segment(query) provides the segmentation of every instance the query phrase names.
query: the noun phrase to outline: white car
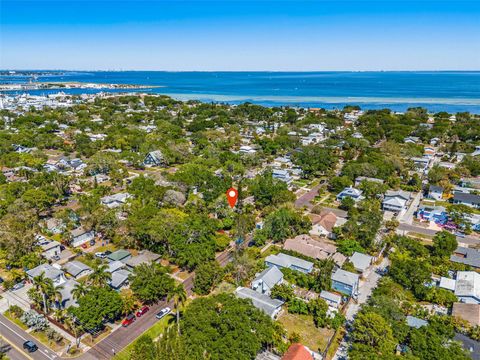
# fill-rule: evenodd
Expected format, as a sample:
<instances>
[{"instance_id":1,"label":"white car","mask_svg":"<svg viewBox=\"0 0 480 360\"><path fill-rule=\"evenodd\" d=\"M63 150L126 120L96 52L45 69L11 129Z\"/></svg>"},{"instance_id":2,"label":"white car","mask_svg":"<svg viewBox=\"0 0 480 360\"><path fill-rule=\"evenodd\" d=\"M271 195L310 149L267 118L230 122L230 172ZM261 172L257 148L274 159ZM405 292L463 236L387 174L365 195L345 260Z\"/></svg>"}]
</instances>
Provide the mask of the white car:
<instances>
[{"instance_id":1,"label":"white car","mask_svg":"<svg viewBox=\"0 0 480 360\"><path fill-rule=\"evenodd\" d=\"M164 308L160 311L160 312L156 314L156 318L159 319L163 318L165 316L171 312L171 309L168 307Z\"/></svg>"}]
</instances>

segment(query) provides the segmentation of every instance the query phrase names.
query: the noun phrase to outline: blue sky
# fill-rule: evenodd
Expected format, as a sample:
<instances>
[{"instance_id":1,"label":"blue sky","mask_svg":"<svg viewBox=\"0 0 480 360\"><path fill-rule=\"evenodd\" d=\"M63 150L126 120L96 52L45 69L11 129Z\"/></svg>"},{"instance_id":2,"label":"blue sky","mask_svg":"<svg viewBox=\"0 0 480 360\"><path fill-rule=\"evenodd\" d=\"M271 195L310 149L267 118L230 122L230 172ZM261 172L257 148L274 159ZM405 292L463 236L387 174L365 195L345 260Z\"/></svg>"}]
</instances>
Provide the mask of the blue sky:
<instances>
[{"instance_id":1,"label":"blue sky","mask_svg":"<svg viewBox=\"0 0 480 360\"><path fill-rule=\"evenodd\" d=\"M480 1L446 1L439 0L407 1L403 0L351 1L232 1L144 1L114 0L94 1L66 0L44 1L0 0L0 69L78 69L197 70L427 70L480 70Z\"/></svg>"}]
</instances>

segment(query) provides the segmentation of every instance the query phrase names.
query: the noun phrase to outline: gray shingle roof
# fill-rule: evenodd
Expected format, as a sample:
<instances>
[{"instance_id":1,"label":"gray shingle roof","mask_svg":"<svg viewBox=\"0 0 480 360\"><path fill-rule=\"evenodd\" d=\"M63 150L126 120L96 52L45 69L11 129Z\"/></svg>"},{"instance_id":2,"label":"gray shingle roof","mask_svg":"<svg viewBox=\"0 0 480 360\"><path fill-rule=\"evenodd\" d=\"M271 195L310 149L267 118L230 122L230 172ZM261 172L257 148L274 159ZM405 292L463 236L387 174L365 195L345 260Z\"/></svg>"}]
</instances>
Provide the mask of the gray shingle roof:
<instances>
[{"instance_id":1,"label":"gray shingle roof","mask_svg":"<svg viewBox=\"0 0 480 360\"><path fill-rule=\"evenodd\" d=\"M69 274L75 277L76 277L82 273L84 271L88 271L92 269L88 266L78 261L73 261L66 263L64 266L65 271Z\"/></svg>"},{"instance_id":2,"label":"gray shingle roof","mask_svg":"<svg viewBox=\"0 0 480 360\"><path fill-rule=\"evenodd\" d=\"M26 272L32 278L36 277L42 274L42 273L46 274L44 276L49 279L54 280L60 276L63 275L63 271L56 268L50 265L45 263L38 266Z\"/></svg>"},{"instance_id":3,"label":"gray shingle roof","mask_svg":"<svg viewBox=\"0 0 480 360\"><path fill-rule=\"evenodd\" d=\"M282 306L284 302L277 299L273 299L266 295L257 292L251 289L243 287L236 288L236 296L242 299L250 299L255 307L261 310L271 317L274 315L278 308Z\"/></svg>"},{"instance_id":4,"label":"gray shingle roof","mask_svg":"<svg viewBox=\"0 0 480 360\"><path fill-rule=\"evenodd\" d=\"M331 278L334 281L352 286L354 286L358 283L359 279L359 275L341 269L337 269Z\"/></svg>"},{"instance_id":5,"label":"gray shingle roof","mask_svg":"<svg viewBox=\"0 0 480 360\"><path fill-rule=\"evenodd\" d=\"M456 201L464 203L480 204L480 196L478 195L460 192L454 192L454 196L453 200Z\"/></svg>"},{"instance_id":6,"label":"gray shingle roof","mask_svg":"<svg viewBox=\"0 0 480 360\"><path fill-rule=\"evenodd\" d=\"M423 326L429 325L428 324L428 322L422 319L420 319L416 317L410 316L408 316L406 317L407 325L410 327L416 328L417 329Z\"/></svg>"},{"instance_id":7,"label":"gray shingle roof","mask_svg":"<svg viewBox=\"0 0 480 360\"><path fill-rule=\"evenodd\" d=\"M255 281L262 280L264 284L270 288L279 283L283 278L283 273L275 266L266 269L261 272L254 280Z\"/></svg>"},{"instance_id":8,"label":"gray shingle roof","mask_svg":"<svg viewBox=\"0 0 480 360\"><path fill-rule=\"evenodd\" d=\"M480 268L480 251L475 249L468 248L462 247L458 247L450 258L450 261L464 264L469 265L473 267Z\"/></svg>"},{"instance_id":9,"label":"gray shingle roof","mask_svg":"<svg viewBox=\"0 0 480 360\"><path fill-rule=\"evenodd\" d=\"M295 266L304 269L309 270L313 268L313 263L299 258L288 255L283 253L280 253L276 255L270 255L265 258L265 261L281 267L291 268L289 267Z\"/></svg>"}]
</instances>

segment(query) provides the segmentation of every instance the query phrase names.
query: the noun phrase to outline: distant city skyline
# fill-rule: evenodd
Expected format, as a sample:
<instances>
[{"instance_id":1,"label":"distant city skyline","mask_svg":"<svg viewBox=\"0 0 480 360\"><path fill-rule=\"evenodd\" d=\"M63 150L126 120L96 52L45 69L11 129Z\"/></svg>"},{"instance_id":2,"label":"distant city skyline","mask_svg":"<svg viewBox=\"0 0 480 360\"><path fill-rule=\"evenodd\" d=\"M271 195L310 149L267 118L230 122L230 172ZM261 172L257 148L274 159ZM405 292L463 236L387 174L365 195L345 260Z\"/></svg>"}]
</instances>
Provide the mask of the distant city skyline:
<instances>
[{"instance_id":1,"label":"distant city skyline","mask_svg":"<svg viewBox=\"0 0 480 360\"><path fill-rule=\"evenodd\" d=\"M81 1L75 0L55 1L2 0L0 4L0 69L126 70L203 71L323 71L480 70L480 1L399 1L395 0L373 1L189 1Z\"/></svg>"}]
</instances>

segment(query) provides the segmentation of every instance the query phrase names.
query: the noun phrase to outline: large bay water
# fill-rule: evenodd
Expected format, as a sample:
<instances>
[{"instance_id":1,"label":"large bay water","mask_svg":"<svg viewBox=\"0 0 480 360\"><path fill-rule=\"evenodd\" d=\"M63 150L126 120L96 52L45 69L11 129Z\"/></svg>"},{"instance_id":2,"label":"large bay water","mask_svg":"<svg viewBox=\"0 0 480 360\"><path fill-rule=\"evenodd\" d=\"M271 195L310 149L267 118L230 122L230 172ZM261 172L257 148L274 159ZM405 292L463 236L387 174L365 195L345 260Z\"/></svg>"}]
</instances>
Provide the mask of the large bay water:
<instances>
[{"instance_id":1,"label":"large bay water","mask_svg":"<svg viewBox=\"0 0 480 360\"><path fill-rule=\"evenodd\" d=\"M480 113L480 71L420 72L170 72L148 71L101 71L97 72L66 72L39 77L37 81L79 81L83 82L149 85L159 87L139 91L165 94L181 100L197 99L204 101L239 103L247 101L268 106L284 105L310 107L341 108L347 104L359 105L364 109L390 108L396 111L405 111L408 107L423 106L433 112L442 111L454 112L465 111ZM0 76L0 82L24 82L28 78L20 76ZM76 89L64 91L71 93L92 93L97 91ZM56 91L43 91L30 91L37 94Z\"/></svg>"}]
</instances>

